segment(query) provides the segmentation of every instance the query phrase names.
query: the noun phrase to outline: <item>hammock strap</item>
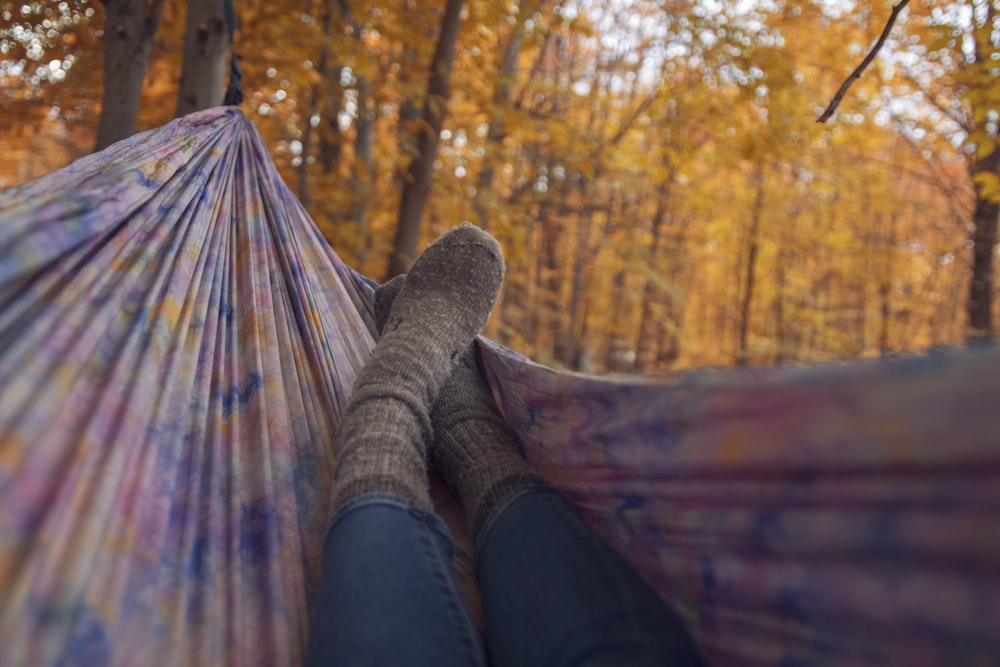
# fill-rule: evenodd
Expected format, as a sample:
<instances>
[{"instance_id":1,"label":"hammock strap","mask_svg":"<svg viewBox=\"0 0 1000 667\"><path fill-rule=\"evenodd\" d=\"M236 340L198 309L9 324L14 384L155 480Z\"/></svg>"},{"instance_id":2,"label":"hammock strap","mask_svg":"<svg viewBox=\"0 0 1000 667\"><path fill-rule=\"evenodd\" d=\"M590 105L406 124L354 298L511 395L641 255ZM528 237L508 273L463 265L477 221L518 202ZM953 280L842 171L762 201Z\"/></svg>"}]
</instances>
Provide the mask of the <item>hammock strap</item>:
<instances>
[{"instance_id":1,"label":"hammock strap","mask_svg":"<svg viewBox=\"0 0 1000 667\"><path fill-rule=\"evenodd\" d=\"M225 5L225 15L229 31L231 51L230 76L224 99L224 105L229 106L237 106L241 104L244 98L242 87L242 71L239 65L239 57L236 52L235 45L235 19L233 5L233 0L226 0Z\"/></svg>"}]
</instances>

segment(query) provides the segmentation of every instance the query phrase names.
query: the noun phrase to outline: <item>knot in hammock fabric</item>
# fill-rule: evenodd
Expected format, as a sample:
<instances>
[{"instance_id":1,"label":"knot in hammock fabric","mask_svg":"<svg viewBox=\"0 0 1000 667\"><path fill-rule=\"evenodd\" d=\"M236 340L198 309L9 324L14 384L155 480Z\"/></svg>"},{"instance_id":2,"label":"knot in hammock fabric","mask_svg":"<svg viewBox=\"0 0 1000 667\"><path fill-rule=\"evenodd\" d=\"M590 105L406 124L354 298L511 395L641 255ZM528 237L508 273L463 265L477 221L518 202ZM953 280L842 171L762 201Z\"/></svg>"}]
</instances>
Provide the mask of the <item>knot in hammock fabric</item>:
<instances>
[{"instance_id":1,"label":"knot in hammock fabric","mask_svg":"<svg viewBox=\"0 0 1000 667\"><path fill-rule=\"evenodd\" d=\"M203 111L119 143L24 186L0 194L0 665L298 665L306 645L335 457L331 439L352 384L373 346L369 282L343 265L282 181L254 127L236 108ZM485 340L484 363L504 412L524 441L529 463L576 501L587 520L681 612L712 665L993 665L1000 655L1000 356L993 349L804 369L705 371L662 377L573 375L543 367Z\"/></svg>"}]
</instances>

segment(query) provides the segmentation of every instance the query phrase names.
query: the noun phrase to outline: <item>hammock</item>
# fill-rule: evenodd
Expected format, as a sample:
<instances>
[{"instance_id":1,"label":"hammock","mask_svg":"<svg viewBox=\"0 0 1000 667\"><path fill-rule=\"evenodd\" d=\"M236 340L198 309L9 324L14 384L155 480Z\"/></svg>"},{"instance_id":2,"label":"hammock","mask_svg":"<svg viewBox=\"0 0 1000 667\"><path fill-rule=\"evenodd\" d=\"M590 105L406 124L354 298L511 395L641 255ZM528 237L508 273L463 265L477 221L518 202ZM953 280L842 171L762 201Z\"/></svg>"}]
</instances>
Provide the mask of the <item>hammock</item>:
<instances>
[{"instance_id":1,"label":"hammock","mask_svg":"<svg viewBox=\"0 0 1000 667\"><path fill-rule=\"evenodd\" d=\"M306 645L334 460L330 439L355 376L373 346L369 282L344 266L281 180L252 124L235 108L202 111L124 141L0 197L0 665L297 665ZM986 665L1000 659L1000 353L988 350L803 369L703 371L663 377L576 375L544 368L490 341L481 340L488 374L507 417L525 441L529 463L573 498L585 516L682 613L711 665Z\"/></svg>"}]
</instances>

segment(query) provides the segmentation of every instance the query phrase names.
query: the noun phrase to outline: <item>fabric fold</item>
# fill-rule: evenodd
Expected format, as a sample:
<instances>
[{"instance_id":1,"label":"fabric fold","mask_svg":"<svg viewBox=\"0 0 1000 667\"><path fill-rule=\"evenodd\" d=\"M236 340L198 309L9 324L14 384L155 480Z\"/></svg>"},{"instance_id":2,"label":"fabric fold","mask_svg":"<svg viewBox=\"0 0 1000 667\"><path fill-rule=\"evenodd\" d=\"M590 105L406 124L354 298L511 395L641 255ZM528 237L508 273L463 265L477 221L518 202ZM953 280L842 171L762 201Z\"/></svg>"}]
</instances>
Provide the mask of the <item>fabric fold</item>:
<instances>
[{"instance_id":1,"label":"fabric fold","mask_svg":"<svg viewBox=\"0 0 1000 667\"><path fill-rule=\"evenodd\" d=\"M306 646L336 456L331 440L354 380L372 348L371 283L343 264L283 182L252 123L233 107L202 111L133 137L26 185L0 193L0 642L3 665L298 665ZM492 386L533 467L572 498L588 521L683 614L712 665L979 665L1000 657L1000 435L1000 353L992 349L809 368L697 372L661 377L576 375L548 369L490 341L480 340Z\"/></svg>"}]
</instances>

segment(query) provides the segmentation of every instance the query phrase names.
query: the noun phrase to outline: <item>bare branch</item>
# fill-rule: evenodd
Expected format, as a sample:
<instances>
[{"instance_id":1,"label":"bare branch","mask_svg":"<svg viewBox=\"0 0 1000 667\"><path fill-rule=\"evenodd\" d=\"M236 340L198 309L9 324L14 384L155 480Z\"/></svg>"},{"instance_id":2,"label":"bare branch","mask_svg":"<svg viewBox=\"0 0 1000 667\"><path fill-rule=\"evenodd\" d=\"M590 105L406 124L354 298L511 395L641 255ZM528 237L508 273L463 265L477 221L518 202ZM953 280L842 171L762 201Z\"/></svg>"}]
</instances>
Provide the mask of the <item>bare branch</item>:
<instances>
[{"instance_id":1,"label":"bare branch","mask_svg":"<svg viewBox=\"0 0 1000 667\"><path fill-rule=\"evenodd\" d=\"M619 143L622 139L634 125L641 115L660 99L660 93L654 93L646 98L638 104L628 118L608 141L609 144L613 146Z\"/></svg>"},{"instance_id":2,"label":"bare branch","mask_svg":"<svg viewBox=\"0 0 1000 667\"><path fill-rule=\"evenodd\" d=\"M908 4L909 0L900 0L893 8L890 16L879 38L861 63L848 77L841 86L827 107L816 122L823 123L827 121L835 111L849 88L853 83L872 62L886 40L900 12Z\"/></svg>"}]
</instances>

